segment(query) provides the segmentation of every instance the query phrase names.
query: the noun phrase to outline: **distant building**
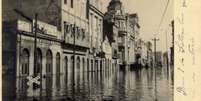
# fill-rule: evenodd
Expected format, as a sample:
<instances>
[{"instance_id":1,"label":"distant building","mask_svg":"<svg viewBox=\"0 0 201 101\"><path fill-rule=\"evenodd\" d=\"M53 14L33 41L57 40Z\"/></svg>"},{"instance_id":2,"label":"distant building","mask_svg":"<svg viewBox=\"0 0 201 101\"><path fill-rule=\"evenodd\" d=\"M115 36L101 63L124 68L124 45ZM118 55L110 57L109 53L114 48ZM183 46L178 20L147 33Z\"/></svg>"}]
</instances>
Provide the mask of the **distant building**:
<instances>
[{"instance_id":1,"label":"distant building","mask_svg":"<svg viewBox=\"0 0 201 101\"><path fill-rule=\"evenodd\" d=\"M123 66L129 65L134 63L136 61L135 57L136 51L135 53L136 45L136 40L139 39L139 29L140 27L138 21L138 16L135 12L135 14L131 14L125 13L123 5L121 1L119 0L111 0L110 4L109 2L108 10L105 15L104 18L104 34L106 34L109 36L110 42L111 44L112 42L113 52L113 59L117 59L119 64ZM137 35L137 39L136 37Z\"/></svg>"},{"instance_id":2,"label":"distant building","mask_svg":"<svg viewBox=\"0 0 201 101\"><path fill-rule=\"evenodd\" d=\"M153 54L153 49L152 51L153 46L151 42L149 41L146 43L147 47L147 66L153 66L153 57L154 59Z\"/></svg>"},{"instance_id":3,"label":"distant building","mask_svg":"<svg viewBox=\"0 0 201 101\"><path fill-rule=\"evenodd\" d=\"M136 52L135 50L137 46L136 44L136 40L139 34L139 30L140 26L139 25L139 21L138 23L139 19L137 13L133 13L135 14L128 14L127 17L127 30L128 46L128 64L131 65L129 64L133 64L137 61L136 60L135 56Z\"/></svg>"},{"instance_id":4,"label":"distant building","mask_svg":"<svg viewBox=\"0 0 201 101\"><path fill-rule=\"evenodd\" d=\"M90 61L94 61L95 65L94 69L92 70L102 70L103 62L104 64L104 59L102 57L103 53L102 55L102 49L101 51L103 39L103 17L104 15L102 11L102 0L88 0L89 4L89 29L90 45L90 50L89 52L91 59L95 59Z\"/></svg>"},{"instance_id":5,"label":"distant building","mask_svg":"<svg viewBox=\"0 0 201 101\"><path fill-rule=\"evenodd\" d=\"M121 50L119 50L118 45L119 45L118 43L119 33L119 29L123 27L122 26L125 26L125 18L123 14L122 14L123 12L122 7L122 3L118 0L111 0L111 2L109 4L108 9L104 16L104 22L102 23L104 23L103 27L104 25L103 31L104 29L104 34L108 36L109 41L112 47L112 57L113 61L112 59L113 66L117 66L117 63L120 64L118 63L122 64L122 62L119 58L123 55L119 55ZM121 27L120 28L120 24L121 22Z\"/></svg>"},{"instance_id":6,"label":"distant building","mask_svg":"<svg viewBox=\"0 0 201 101\"><path fill-rule=\"evenodd\" d=\"M157 51L156 54L156 60L155 61L157 65L162 65L163 61L163 55L161 51Z\"/></svg>"}]
</instances>

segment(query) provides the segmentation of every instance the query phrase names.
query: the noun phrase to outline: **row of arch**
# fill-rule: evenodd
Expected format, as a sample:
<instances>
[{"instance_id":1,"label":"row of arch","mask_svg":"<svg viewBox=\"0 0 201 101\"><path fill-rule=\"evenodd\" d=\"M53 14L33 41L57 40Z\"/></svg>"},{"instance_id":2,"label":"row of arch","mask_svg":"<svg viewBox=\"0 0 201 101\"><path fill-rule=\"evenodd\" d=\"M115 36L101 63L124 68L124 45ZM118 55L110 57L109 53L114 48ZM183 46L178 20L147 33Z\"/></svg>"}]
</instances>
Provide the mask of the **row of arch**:
<instances>
[{"instance_id":1,"label":"row of arch","mask_svg":"<svg viewBox=\"0 0 201 101\"><path fill-rule=\"evenodd\" d=\"M86 61L84 57L82 58L78 56L77 55L75 63L77 72L84 72L84 70L89 71L93 71L95 70L94 65L97 66L97 62L92 59L88 59L87 57ZM21 61L22 68L21 69L22 72L20 73L23 75L29 75L30 55L29 51L26 47L22 52ZM51 50L49 48L46 53L46 58L45 56L46 62L46 75L52 75L53 73L53 54ZM39 75L42 71L42 52L38 47L36 50L36 67L34 67L33 71L34 75ZM67 64L72 63L70 64L74 63L74 57L72 56L71 55L70 62L67 56L65 56L64 59L63 63L62 61L64 67L65 73L68 73L69 69L69 65ZM57 52L56 55L56 75L60 75L61 63L61 57L59 52ZM106 59L105 62L105 66L110 67L111 61L112 60ZM102 63L104 62L100 61L100 69L102 69L103 65L102 67ZM79 71L81 70L81 62L82 60L82 65L83 71ZM90 67L92 68L89 68Z\"/></svg>"}]
</instances>

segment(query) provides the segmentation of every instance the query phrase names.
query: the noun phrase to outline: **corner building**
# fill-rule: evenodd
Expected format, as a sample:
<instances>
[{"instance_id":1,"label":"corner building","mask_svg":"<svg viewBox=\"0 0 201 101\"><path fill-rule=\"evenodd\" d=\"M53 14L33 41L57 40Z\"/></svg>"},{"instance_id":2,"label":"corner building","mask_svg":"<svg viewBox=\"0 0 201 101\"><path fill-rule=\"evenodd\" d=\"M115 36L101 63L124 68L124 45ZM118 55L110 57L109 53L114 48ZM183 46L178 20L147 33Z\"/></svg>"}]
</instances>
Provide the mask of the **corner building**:
<instances>
[{"instance_id":1,"label":"corner building","mask_svg":"<svg viewBox=\"0 0 201 101\"><path fill-rule=\"evenodd\" d=\"M90 8L89 7L90 3L89 0L27 0L3 0L3 15L4 13L3 20L3 54L4 54L3 58L8 61L3 61L4 71L13 73L16 80L16 91L19 95L25 92L23 89L27 88L27 84L26 78L33 75L40 76L42 71L42 88L46 89L50 88L54 89L61 88L65 88L65 85L71 85L73 64L74 62L75 68L75 84L79 82L85 82L81 78L95 66L95 57L92 57L90 49L92 49L91 43L92 35L97 37L99 41L94 47L99 48L102 40L101 34L102 24L101 15L99 16L96 24L99 31L90 35L89 30L90 30L89 13ZM35 30L32 22L30 22L19 14L15 13L13 9L17 9L16 8L22 12L28 17L35 21L34 16L37 12L38 16L37 30L38 29L37 35L36 60L36 66L34 66L34 35L33 31ZM33 96L35 91L29 89L27 96ZM75 57L73 57L73 51L75 48ZM54 90L53 96L58 92ZM34 94L39 94L40 89L37 93ZM25 78L23 79L17 79L19 78ZM33 88L30 85L29 88ZM42 92L46 92L43 89ZM48 94L48 92L44 94Z\"/></svg>"}]
</instances>

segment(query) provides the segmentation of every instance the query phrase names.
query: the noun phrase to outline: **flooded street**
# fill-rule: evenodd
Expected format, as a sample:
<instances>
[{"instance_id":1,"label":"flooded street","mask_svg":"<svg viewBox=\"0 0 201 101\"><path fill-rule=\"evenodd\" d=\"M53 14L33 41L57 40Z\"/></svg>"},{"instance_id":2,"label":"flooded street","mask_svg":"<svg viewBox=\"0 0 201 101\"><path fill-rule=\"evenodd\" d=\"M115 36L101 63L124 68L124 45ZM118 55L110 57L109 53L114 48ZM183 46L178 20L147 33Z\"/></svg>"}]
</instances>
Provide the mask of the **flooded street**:
<instances>
[{"instance_id":1,"label":"flooded street","mask_svg":"<svg viewBox=\"0 0 201 101\"><path fill-rule=\"evenodd\" d=\"M157 92L155 95L155 73L153 68L143 68L139 70L123 70L109 69L105 71L92 72L80 73L79 75L75 75L75 79L76 80L72 80L71 74L66 75L62 73L60 77L55 77L47 76L43 78L42 83L42 91L40 86L33 90L33 86L28 86L26 78L17 78L16 83L16 98L13 98L19 101L72 101L73 99L76 101L104 101L104 99L112 99L112 101L155 101L155 96L157 95L158 101L173 101L173 80L169 72L169 77L166 67L161 68L157 68L156 76ZM7 85L3 84L3 88L6 89L5 87L9 88L14 85ZM7 96L4 101L10 101L12 97ZM3 80L5 81L9 79L4 77ZM73 81L74 81L74 87L73 85ZM6 81L2 83L7 83ZM12 92L14 91L9 91ZM5 92L4 93L5 96Z\"/></svg>"}]
</instances>

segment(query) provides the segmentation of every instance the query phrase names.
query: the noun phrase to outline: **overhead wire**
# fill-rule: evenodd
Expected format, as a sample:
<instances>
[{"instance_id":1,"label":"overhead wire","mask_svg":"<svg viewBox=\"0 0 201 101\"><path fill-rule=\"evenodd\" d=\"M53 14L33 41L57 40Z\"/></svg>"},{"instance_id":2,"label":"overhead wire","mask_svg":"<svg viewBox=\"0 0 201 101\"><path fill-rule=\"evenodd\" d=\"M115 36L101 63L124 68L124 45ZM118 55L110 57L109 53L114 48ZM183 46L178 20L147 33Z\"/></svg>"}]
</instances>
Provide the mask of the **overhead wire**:
<instances>
[{"instance_id":1,"label":"overhead wire","mask_svg":"<svg viewBox=\"0 0 201 101\"><path fill-rule=\"evenodd\" d=\"M157 29L157 31L155 35L157 35L159 31L163 21L168 8L168 6L170 2L170 0L167 0L167 2L163 13L162 14L162 15L159 25Z\"/></svg>"}]
</instances>

